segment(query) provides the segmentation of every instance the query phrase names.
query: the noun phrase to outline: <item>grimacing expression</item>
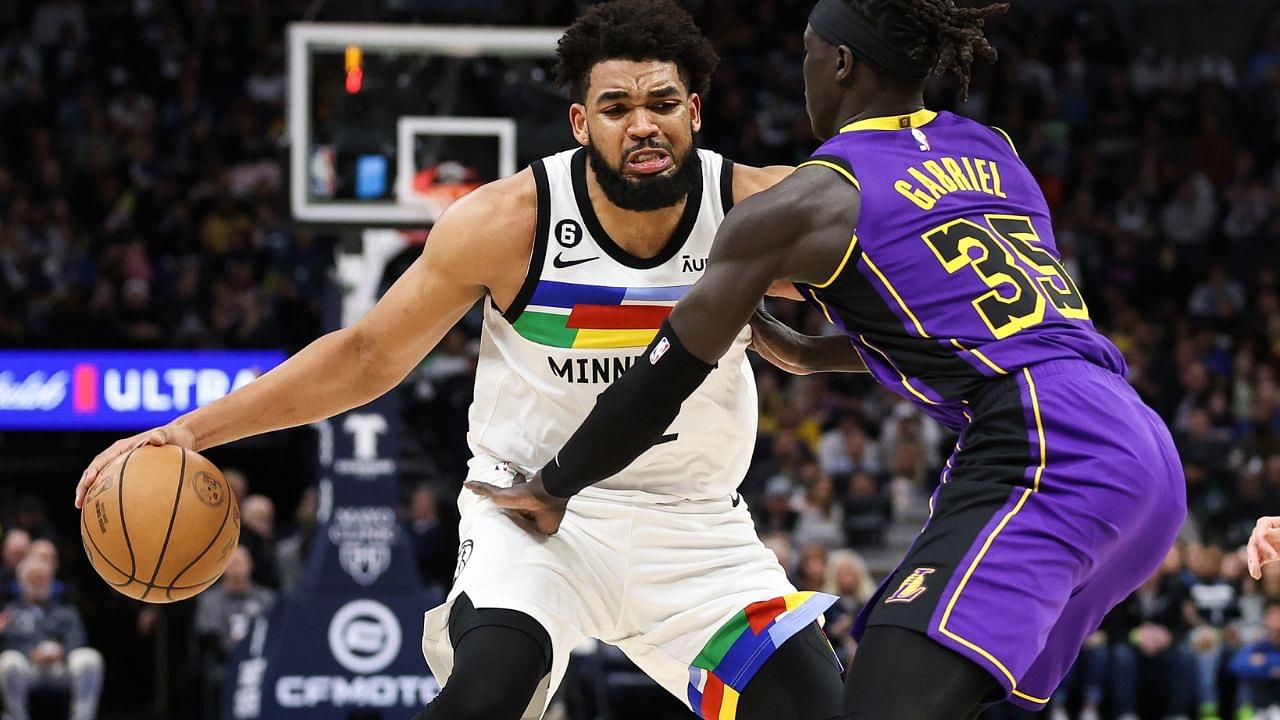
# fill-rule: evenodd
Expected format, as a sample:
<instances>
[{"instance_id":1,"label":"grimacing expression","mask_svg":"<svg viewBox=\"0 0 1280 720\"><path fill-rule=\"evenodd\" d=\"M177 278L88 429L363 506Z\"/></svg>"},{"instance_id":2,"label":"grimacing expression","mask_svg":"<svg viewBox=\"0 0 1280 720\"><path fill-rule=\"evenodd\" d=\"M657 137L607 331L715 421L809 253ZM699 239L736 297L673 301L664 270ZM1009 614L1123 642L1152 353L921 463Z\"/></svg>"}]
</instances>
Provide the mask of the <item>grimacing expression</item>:
<instances>
[{"instance_id":1,"label":"grimacing expression","mask_svg":"<svg viewBox=\"0 0 1280 720\"><path fill-rule=\"evenodd\" d=\"M688 90L675 63L666 61L639 61L615 59L601 62L592 68L582 102L573 104L570 110L570 119L575 138L589 151L593 169L610 200L627 209L644 211L673 205L687 195L690 184L690 159L694 150L694 135L701 127L701 98Z\"/></svg>"}]
</instances>

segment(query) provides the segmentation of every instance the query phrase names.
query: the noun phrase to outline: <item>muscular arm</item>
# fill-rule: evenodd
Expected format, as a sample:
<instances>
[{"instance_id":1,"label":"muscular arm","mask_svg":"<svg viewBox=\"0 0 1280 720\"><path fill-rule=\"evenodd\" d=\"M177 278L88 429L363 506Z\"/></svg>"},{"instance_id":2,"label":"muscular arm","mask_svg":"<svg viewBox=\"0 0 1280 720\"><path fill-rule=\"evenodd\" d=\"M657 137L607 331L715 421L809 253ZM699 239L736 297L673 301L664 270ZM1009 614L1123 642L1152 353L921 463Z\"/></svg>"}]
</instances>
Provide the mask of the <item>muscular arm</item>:
<instances>
[{"instance_id":1,"label":"muscular arm","mask_svg":"<svg viewBox=\"0 0 1280 720\"><path fill-rule=\"evenodd\" d=\"M550 465L543 470L542 483L554 495L564 498L625 468L654 443L678 413L681 405L729 348L771 285L779 280L819 284L829 278L847 251L856 224L859 197L854 189L821 168L807 168L740 204L726 219L718 232L706 273L674 309L662 331L634 366L598 398L596 407Z\"/></svg>"},{"instance_id":2,"label":"muscular arm","mask_svg":"<svg viewBox=\"0 0 1280 720\"><path fill-rule=\"evenodd\" d=\"M421 255L366 316L352 326L326 334L262 377L221 399L178 418L168 426L119 441L95 458L83 475L77 494L77 506L103 467L124 452L145 443L174 443L199 450L258 434L314 422L364 404L390 390L406 376L478 299L492 291L500 301L515 295L528 260L535 220L534 182L528 172L485 186L453 205L435 225Z\"/></svg>"}]
</instances>

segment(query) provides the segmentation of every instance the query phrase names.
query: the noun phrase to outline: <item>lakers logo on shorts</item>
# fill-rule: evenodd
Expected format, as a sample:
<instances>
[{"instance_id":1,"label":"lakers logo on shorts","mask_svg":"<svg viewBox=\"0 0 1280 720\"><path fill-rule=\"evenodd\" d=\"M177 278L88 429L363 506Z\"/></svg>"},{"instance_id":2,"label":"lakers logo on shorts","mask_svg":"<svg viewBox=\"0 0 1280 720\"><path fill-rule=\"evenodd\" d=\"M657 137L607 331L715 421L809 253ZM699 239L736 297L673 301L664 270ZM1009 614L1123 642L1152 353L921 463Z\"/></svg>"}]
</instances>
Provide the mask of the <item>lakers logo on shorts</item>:
<instances>
[{"instance_id":1,"label":"lakers logo on shorts","mask_svg":"<svg viewBox=\"0 0 1280 720\"><path fill-rule=\"evenodd\" d=\"M905 578L894 593L885 600L885 604L894 603L910 603L926 592L928 588L925 583L926 577L936 571L932 568L922 567L914 570L909 576Z\"/></svg>"}]
</instances>

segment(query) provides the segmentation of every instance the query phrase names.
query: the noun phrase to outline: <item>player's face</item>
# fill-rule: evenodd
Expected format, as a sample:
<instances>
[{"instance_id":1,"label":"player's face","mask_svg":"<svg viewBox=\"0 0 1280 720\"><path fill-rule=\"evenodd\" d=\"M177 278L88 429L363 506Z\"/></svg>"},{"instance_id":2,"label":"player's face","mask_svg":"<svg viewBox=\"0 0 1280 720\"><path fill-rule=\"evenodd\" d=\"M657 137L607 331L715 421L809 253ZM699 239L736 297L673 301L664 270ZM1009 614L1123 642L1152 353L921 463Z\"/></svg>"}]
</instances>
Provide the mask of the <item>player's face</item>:
<instances>
[{"instance_id":1,"label":"player's face","mask_svg":"<svg viewBox=\"0 0 1280 720\"><path fill-rule=\"evenodd\" d=\"M820 140L825 141L836 134L841 90L837 77L839 61L839 49L819 37L811 27L807 27L804 36L806 55L803 65L805 89L806 108L814 134Z\"/></svg>"},{"instance_id":2,"label":"player's face","mask_svg":"<svg viewBox=\"0 0 1280 720\"><path fill-rule=\"evenodd\" d=\"M701 97L688 91L674 62L610 60L597 64L592 70L583 102L571 106L570 118L575 138L588 149L597 178L612 202L627 209L643 211L671 206L685 197L691 185L689 160L694 148L694 134L701 126Z\"/></svg>"}]
</instances>

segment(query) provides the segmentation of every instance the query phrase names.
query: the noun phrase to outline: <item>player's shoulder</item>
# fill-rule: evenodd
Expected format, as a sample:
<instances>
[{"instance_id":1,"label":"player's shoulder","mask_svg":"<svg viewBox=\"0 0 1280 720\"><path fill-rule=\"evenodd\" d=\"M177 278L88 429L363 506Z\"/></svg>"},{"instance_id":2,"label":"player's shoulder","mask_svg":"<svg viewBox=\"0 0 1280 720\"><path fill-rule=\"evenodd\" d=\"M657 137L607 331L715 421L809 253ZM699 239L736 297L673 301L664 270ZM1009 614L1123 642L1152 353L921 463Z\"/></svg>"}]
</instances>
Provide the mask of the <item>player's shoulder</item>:
<instances>
[{"instance_id":1,"label":"player's shoulder","mask_svg":"<svg viewBox=\"0 0 1280 720\"><path fill-rule=\"evenodd\" d=\"M758 193L773 187L791 174L795 168L791 166L777 166L755 167L734 162L732 178L734 203L738 203Z\"/></svg>"},{"instance_id":2,"label":"player's shoulder","mask_svg":"<svg viewBox=\"0 0 1280 720\"><path fill-rule=\"evenodd\" d=\"M532 169L527 168L516 174L490 182L467 194L451 205L436 224L436 230L463 231L475 243L523 244L526 249L531 244L537 220L537 187Z\"/></svg>"}]
</instances>

